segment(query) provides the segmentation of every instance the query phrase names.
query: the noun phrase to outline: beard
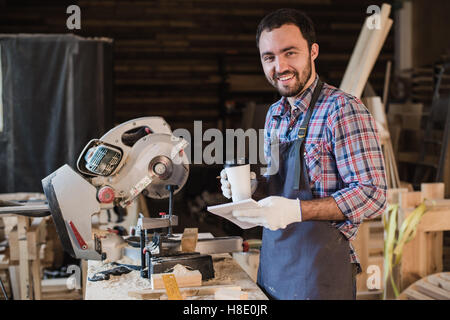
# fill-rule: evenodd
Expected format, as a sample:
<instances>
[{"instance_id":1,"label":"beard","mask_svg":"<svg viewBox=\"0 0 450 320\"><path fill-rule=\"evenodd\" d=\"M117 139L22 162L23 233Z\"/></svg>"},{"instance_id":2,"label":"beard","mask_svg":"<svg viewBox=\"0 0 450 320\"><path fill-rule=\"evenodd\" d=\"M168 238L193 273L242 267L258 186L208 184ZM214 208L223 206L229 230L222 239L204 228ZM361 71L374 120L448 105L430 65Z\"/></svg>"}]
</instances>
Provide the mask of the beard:
<instances>
[{"instance_id":1,"label":"beard","mask_svg":"<svg viewBox=\"0 0 450 320\"><path fill-rule=\"evenodd\" d=\"M303 91L312 74L311 61L312 60L308 59L308 64L304 70L303 69L300 75L296 70L284 72L279 74L275 73L271 79L268 79L271 84L276 88L281 96L288 97L292 97L296 96ZM295 82L292 86L287 86L283 85L279 80L278 82L278 77L286 76L292 74L294 75Z\"/></svg>"}]
</instances>

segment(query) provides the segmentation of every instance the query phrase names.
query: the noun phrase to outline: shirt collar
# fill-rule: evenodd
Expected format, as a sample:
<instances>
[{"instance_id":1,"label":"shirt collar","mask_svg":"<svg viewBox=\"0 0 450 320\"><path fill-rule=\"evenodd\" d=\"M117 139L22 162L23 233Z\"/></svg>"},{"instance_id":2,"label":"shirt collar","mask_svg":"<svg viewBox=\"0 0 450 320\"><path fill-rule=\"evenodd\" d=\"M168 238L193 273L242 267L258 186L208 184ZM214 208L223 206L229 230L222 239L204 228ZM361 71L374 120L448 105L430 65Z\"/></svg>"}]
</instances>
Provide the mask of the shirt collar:
<instances>
[{"instance_id":1,"label":"shirt collar","mask_svg":"<svg viewBox=\"0 0 450 320\"><path fill-rule=\"evenodd\" d=\"M314 90L317 85L319 76L316 74L315 80L300 96L296 98L294 104L293 108L298 108L302 113L306 111L311 101ZM280 107L275 111L273 115L274 117L285 116L290 112L290 104L286 97L283 96L280 101Z\"/></svg>"}]
</instances>

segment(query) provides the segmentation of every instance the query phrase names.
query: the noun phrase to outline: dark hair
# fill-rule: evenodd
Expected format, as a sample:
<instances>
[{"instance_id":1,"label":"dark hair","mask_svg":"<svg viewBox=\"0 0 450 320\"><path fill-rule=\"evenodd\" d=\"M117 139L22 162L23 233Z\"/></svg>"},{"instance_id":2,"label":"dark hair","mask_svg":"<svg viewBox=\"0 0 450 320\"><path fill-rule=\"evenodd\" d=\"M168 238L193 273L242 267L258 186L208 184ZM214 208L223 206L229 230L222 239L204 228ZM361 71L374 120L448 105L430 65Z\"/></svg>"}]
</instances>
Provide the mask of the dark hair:
<instances>
[{"instance_id":1,"label":"dark hair","mask_svg":"<svg viewBox=\"0 0 450 320\"><path fill-rule=\"evenodd\" d=\"M259 24L257 28L256 37L256 44L259 49L259 42L261 34L264 30L271 31L274 29L279 28L286 24L291 24L295 25L299 28L301 33L306 40L308 44L309 49L311 49L312 44L316 42L316 36L314 26L311 19L307 15L300 11L295 9L286 8L282 8L270 13L263 18Z\"/></svg>"}]
</instances>

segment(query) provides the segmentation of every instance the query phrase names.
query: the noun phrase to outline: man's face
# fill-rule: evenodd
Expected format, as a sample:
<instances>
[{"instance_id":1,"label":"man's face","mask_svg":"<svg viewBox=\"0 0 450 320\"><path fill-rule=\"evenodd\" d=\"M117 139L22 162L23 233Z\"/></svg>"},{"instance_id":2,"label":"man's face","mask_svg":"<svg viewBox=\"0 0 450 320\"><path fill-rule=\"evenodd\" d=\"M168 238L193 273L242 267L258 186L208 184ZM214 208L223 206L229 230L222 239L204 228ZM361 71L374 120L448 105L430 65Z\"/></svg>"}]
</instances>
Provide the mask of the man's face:
<instances>
[{"instance_id":1,"label":"man's face","mask_svg":"<svg viewBox=\"0 0 450 320\"><path fill-rule=\"evenodd\" d=\"M312 62L317 56L314 51L313 60L306 40L302 35L300 30L297 26L290 24L285 24L279 28L268 31L266 30L261 33L259 44L260 56L265 75L268 80L279 92L282 96L291 97L298 95L304 88L311 76L312 70Z\"/></svg>"}]
</instances>

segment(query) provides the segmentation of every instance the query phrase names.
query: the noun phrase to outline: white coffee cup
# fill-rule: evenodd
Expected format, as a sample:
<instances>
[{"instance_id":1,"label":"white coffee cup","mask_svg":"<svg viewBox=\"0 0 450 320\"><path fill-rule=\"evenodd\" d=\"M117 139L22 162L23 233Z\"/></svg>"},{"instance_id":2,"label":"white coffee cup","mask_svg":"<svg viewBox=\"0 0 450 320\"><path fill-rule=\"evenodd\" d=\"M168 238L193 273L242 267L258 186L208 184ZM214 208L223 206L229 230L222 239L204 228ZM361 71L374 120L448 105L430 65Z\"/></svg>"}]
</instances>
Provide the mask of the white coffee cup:
<instances>
[{"instance_id":1,"label":"white coffee cup","mask_svg":"<svg viewBox=\"0 0 450 320\"><path fill-rule=\"evenodd\" d=\"M231 186L232 201L235 202L251 198L250 168L250 164L246 164L244 160L240 160L236 161L227 161L225 165L225 171L227 175L227 178Z\"/></svg>"}]
</instances>

